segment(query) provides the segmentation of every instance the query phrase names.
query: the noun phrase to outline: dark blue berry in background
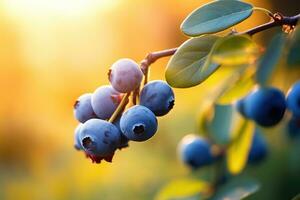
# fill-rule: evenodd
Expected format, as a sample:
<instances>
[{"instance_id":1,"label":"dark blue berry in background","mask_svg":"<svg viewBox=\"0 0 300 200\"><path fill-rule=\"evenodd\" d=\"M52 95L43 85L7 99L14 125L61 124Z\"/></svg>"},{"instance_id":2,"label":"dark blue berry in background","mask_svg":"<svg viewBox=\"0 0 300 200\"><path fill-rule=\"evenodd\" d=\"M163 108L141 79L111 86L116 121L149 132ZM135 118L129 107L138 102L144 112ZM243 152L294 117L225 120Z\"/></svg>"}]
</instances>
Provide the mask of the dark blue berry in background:
<instances>
[{"instance_id":1,"label":"dark blue berry in background","mask_svg":"<svg viewBox=\"0 0 300 200\"><path fill-rule=\"evenodd\" d=\"M248 162L254 164L263 161L266 157L268 153L267 143L264 137L258 129L256 129L253 136L252 143L249 153L248 160Z\"/></svg>"},{"instance_id":2,"label":"dark blue berry in background","mask_svg":"<svg viewBox=\"0 0 300 200\"><path fill-rule=\"evenodd\" d=\"M267 88L260 88L254 91L250 94L248 96L245 100L245 115L252 119L258 124L261 126L268 127L273 126L279 123L282 119L284 115L286 108L286 103L284 94L279 90L275 88L269 87Z\"/></svg>"},{"instance_id":3,"label":"dark blue berry in background","mask_svg":"<svg viewBox=\"0 0 300 200\"><path fill-rule=\"evenodd\" d=\"M151 81L144 86L140 94L140 104L148 108L157 116L161 116L165 115L173 108L175 99L174 97L174 93L172 89L166 82L158 80L154 81Z\"/></svg>"},{"instance_id":4,"label":"dark blue berry in background","mask_svg":"<svg viewBox=\"0 0 300 200\"><path fill-rule=\"evenodd\" d=\"M288 109L292 112L294 116L300 118L300 81L298 81L292 86L288 93L287 98L287 105Z\"/></svg>"},{"instance_id":5,"label":"dark blue berry in background","mask_svg":"<svg viewBox=\"0 0 300 200\"><path fill-rule=\"evenodd\" d=\"M293 139L296 138L300 138L300 118L296 117L293 117L288 121L287 126L287 130L286 130L289 137Z\"/></svg>"},{"instance_id":6,"label":"dark blue berry in background","mask_svg":"<svg viewBox=\"0 0 300 200\"><path fill-rule=\"evenodd\" d=\"M205 139L199 136L190 134L184 137L179 144L179 151L180 157L184 164L185 164L191 168L196 169L210 164L214 161L213 156L211 152L211 144Z\"/></svg>"}]
</instances>

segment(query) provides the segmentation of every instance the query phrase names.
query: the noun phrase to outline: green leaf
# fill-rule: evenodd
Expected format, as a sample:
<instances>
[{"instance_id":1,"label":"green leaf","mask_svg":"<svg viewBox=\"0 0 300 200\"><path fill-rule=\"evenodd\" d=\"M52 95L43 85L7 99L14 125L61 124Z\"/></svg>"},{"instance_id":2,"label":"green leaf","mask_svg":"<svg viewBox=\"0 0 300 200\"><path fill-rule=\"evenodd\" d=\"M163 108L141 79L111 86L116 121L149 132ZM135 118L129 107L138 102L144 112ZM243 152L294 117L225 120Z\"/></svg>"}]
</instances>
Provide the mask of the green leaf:
<instances>
[{"instance_id":1,"label":"green leaf","mask_svg":"<svg viewBox=\"0 0 300 200\"><path fill-rule=\"evenodd\" d=\"M289 50L287 58L287 61L288 65L292 66L295 65L300 65L300 32L300 27L299 23L298 26L292 35L291 41L292 43Z\"/></svg>"},{"instance_id":2,"label":"green leaf","mask_svg":"<svg viewBox=\"0 0 300 200\"><path fill-rule=\"evenodd\" d=\"M250 36L246 35L232 35L225 37L221 38L214 44L212 53L211 58L213 63L214 62L221 65L235 65L250 64L254 62L259 54L259 49L255 42L254 42Z\"/></svg>"},{"instance_id":3,"label":"green leaf","mask_svg":"<svg viewBox=\"0 0 300 200\"><path fill-rule=\"evenodd\" d=\"M203 194L204 196L208 194L210 190L210 185L206 182L200 180L192 179L180 179L171 182L162 188L161 190L156 197L155 200L170 200L181 199L181 200L185 199L185 200L189 199L193 199L198 196L198 200Z\"/></svg>"},{"instance_id":4,"label":"green leaf","mask_svg":"<svg viewBox=\"0 0 300 200\"><path fill-rule=\"evenodd\" d=\"M255 71L251 66L244 65L240 67L222 83L220 88L219 97L215 101L219 104L229 104L236 100L241 98L247 95L251 89L255 84L255 83L252 77Z\"/></svg>"},{"instance_id":5,"label":"green leaf","mask_svg":"<svg viewBox=\"0 0 300 200\"><path fill-rule=\"evenodd\" d=\"M203 34L214 33L224 30L237 24L248 18L252 14L253 10L253 5L236 0L220 0L218 1L214 1L210 3L204 5L195 10L185 19L181 25L181 29L186 35L191 36L198 36Z\"/></svg>"},{"instance_id":6,"label":"green leaf","mask_svg":"<svg viewBox=\"0 0 300 200\"><path fill-rule=\"evenodd\" d=\"M210 200L238 200L243 199L254 193L258 191L260 187L260 184L255 180L249 178L245 178L237 177L232 179L227 183L219 188L215 194Z\"/></svg>"},{"instance_id":7,"label":"green leaf","mask_svg":"<svg viewBox=\"0 0 300 200\"><path fill-rule=\"evenodd\" d=\"M207 127L209 133L213 140L218 144L227 144L230 140L230 135L232 124L233 117L234 113L234 109L232 105L226 105L214 104L214 109L211 120L208 122Z\"/></svg>"},{"instance_id":8,"label":"green leaf","mask_svg":"<svg viewBox=\"0 0 300 200\"><path fill-rule=\"evenodd\" d=\"M194 86L199 84L211 75L219 66L218 64L210 63L209 54L212 47L215 42L219 37L214 35L206 35L196 38L190 39L183 43L172 57L168 63L165 75L168 83L170 86L178 88L185 88Z\"/></svg>"},{"instance_id":9,"label":"green leaf","mask_svg":"<svg viewBox=\"0 0 300 200\"><path fill-rule=\"evenodd\" d=\"M266 86L269 80L269 78L274 71L280 58L282 55L283 48L285 44L286 40L284 33L280 33L274 36L269 44L265 53L262 57L258 64L258 69L256 75L256 80L260 85L265 86Z\"/></svg>"},{"instance_id":10,"label":"green leaf","mask_svg":"<svg viewBox=\"0 0 300 200\"><path fill-rule=\"evenodd\" d=\"M253 122L244 119L239 121L236 121L237 125L238 123L236 131L233 131L232 137L232 141L227 150L226 159L228 169L231 174L237 174L241 172L247 164L248 156L251 146L255 126Z\"/></svg>"}]
</instances>

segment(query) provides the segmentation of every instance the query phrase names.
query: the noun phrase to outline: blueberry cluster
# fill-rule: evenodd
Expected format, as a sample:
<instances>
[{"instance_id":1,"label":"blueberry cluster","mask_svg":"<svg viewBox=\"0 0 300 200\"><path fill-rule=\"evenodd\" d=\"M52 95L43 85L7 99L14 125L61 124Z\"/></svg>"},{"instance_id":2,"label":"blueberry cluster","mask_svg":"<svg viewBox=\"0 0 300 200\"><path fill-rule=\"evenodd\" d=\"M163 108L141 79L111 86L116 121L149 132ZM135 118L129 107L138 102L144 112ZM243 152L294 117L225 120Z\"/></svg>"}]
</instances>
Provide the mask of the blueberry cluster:
<instances>
[{"instance_id":1,"label":"blueberry cluster","mask_svg":"<svg viewBox=\"0 0 300 200\"><path fill-rule=\"evenodd\" d=\"M166 82L158 80L145 84L141 91L139 90L143 77L143 73L138 64L134 61L130 59L120 59L112 65L109 71L109 80L111 85L100 86L92 93L84 94L78 98L74 105L74 116L80 123L75 130L75 149L84 151L87 157L96 163L100 163L102 159L106 161L111 162L116 150L127 147L130 140L139 142L148 140L156 133L158 124L156 117L165 115L174 107L174 93L172 89ZM125 98L126 94L130 94L135 91L139 97L139 105L135 105L127 109L122 104L122 100ZM114 114L118 115L112 120L110 120Z\"/></svg>"},{"instance_id":2,"label":"blueberry cluster","mask_svg":"<svg viewBox=\"0 0 300 200\"><path fill-rule=\"evenodd\" d=\"M259 126L267 128L277 125L283 118L287 109L292 114L287 125L287 132L291 138L298 137L300 136L300 80L291 87L286 96L285 96L283 92L276 88L272 87L266 87L256 88L245 97L237 101L235 105L237 110L242 116L255 122ZM222 156L225 151L214 151L216 146L209 140L203 137L195 135L188 135L183 138L179 144L179 154L183 163L193 169L197 169L204 166L212 164L218 157ZM265 159L268 153L268 147L266 141L258 126L254 132L248 158L248 164L254 164L260 162Z\"/></svg>"}]
</instances>

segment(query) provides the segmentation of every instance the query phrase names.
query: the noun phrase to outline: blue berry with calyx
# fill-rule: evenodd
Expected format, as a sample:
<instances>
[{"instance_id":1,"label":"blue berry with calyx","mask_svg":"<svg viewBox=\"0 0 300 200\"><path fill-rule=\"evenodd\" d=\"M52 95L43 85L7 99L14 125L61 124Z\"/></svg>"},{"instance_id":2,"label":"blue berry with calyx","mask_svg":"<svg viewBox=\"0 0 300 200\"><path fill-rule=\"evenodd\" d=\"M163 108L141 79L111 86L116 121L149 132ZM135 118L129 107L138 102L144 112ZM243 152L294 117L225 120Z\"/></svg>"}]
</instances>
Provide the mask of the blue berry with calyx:
<instances>
[{"instance_id":1,"label":"blue berry with calyx","mask_svg":"<svg viewBox=\"0 0 300 200\"><path fill-rule=\"evenodd\" d=\"M286 103L284 94L279 90L275 88L271 87L266 87L268 88L259 88L250 93L245 100L245 115L252 119L258 124L261 126L268 127L273 126L279 123L282 119L284 115L286 108Z\"/></svg>"},{"instance_id":2,"label":"blue berry with calyx","mask_svg":"<svg viewBox=\"0 0 300 200\"><path fill-rule=\"evenodd\" d=\"M94 111L98 118L103 119L109 119L112 115L118 106L122 98L122 94L116 91L113 87L109 85L105 85L100 87L96 89L92 96L91 100L91 104Z\"/></svg>"},{"instance_id":3,"label":"blue berry with calyx","mask_svg":"<svg viewBox=\"0 0 300 200\"><path fill-rule=\"evenodd\" d=\"M129 141L127 137L121 132L120 123L120 121L121 117L119 117L112 123L120 130L121 134L121 137L120 144L118 148L119 150L120 148L120 150L129 146Z\"/></svg>"},{"instance_id":4,"label":"blue berry with calyx","mask_svg":"<svg viewBox=\"0 0 300 200\"><path fill-rule=\"evenodd\" d=\"M296 117L300 118L300 81L297 81L290 89L287 95L287 105L288 109L292 112L293 116Z\"/></svg>"},{"instance_id":5,"label":"blue berry with calyx","mask_svg":"<svg viewBox=\"0 0 300 200\"><path fill-rule=\"evenodd\" d=\"M91 93L87 93L80 96L76 101L74 105L74 115L77 120L82 123L83 123L90 119L95 118L97 117L92 107L91 103L91 99L92 95Z\"/></svg>"},{"instance_id":6,"label":"blue berry with calyx","mask_svg":"<svg viewBox=\"0 0 300 200\"><path fill-rule=\"evenodd\" d=\"M82 125L80 132L80 137L81 145L84 151L86 152L87 156L91 158L93 162L99 163L103 159L109 162L111 162L113 156L116 149L120 146L121 134L117 127L111 123L104 120L98 119L90 119Z\"/></svg>"},{"instance_id":7,"label":"blue berry with calyx","mask_svg":"<svg viewBox=\"0 0 300 200\"><path fill-rule=\"evenodd\" d=\"M179 149L179 153L180 157L184 164L188 166L193 169L197 169L204 166L210 165L213 161L214 159L211 150L211 144L204 138L196 135L190 134L191 135L187 135L180 141L178 149Z\"/></svg>"},{"instance_id":8,"label":"blue berry with calyx","mask_svg":"<svg viewBox=\"0 0 300 200\"><path fill-rule=\"evenodd\" d=\"M77 150L81 150L83 149L81 145L80 138L80 132L82 125L82 123L81 123L79 124L78 124L75 130L74 135L74 148Z\"/></svg>"},{"instance_id":9,"label":"blue berry with calyx","mask_svg":"<svg viewBox=\"0 0 300 200\"><path fill-rule=\"evenodd\" d=\"M130 108L126 111L123 114L120 121L120 127L122 132L125 136L127 138L130 140L135 141L145 141L149 139L156 133L157 129L157 121L156 117L153 113L152 111L145 107L140 105L137 105Z\"/></svg>"},{"instance_id":10,"label":"blue berry with calyx","mask_svg":"<svg viewBox=\"0 0 300 200\"><path fill-rule=\"evenodd\" d=\"M151 81L145 85L141 91L140 96L140 105L142 105L148 108L157 116L161 116L165 115L173 108L175 99L174 97L174 93L171 87L164 81L157 80L155 81Z\"/></svg>"}]
</instances>

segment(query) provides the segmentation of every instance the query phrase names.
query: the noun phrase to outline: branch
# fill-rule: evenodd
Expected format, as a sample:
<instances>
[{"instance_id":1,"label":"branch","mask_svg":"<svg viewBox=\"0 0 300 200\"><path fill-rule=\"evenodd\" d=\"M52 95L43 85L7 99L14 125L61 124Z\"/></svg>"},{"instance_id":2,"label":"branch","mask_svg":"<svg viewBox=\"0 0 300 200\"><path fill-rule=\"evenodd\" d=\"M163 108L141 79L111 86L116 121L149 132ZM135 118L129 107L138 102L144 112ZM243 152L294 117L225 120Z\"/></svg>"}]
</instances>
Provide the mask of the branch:
<instances>
[{"instance_id":1,"label":"branch","mask_svg":"<svg viewBox=\"0 0 300 200\"><path fill-rule=\"evenodd\" d=\"M171 48L173 49L168 49L160 51L148 53L148 54L144 60L142 60L141 65L141 69L146 76L148 73L148 67L152 64L157 60L163 57L165 57L169 56L174 55L178 48Z\"/></svg>"},{"instance_id":2,"label":"branch","mask_svg":"<svg viewBox=\"0 0 300 200\"><path fill-rule=\"evenodd\" d=\"M283 26L286 25L291 27L294 28L300 20L300 14L294 16L288 17L283 15L279 13L275 13L273 17L272 16L272 21L266 23L253 28L236 34L247 34L251 36L255 34L266 30L275 27ZM170 56L174 55L178 48L179 47L176 48L168 49L160 51L149 53L143 61L142 59L141 65L141 69L145 75L145 79L144 84L146 84L148 80L148 70L149 66L155 62L157 60L161 58Z\"/></svg>"},{"instance_id":3,"label":"branch","mask_svg":"<svg viewBox=\"0 0 300 200\"><path fill-rule=\"evenodd\" d=\"M284 16L279 13L275 13L274 16L273 20L269 22L258 26L248 30L244 32L240 32L239 34L247 34L251 36L255 34L266 30L275 27L282 26L286 25L291 27L295 27L297 24L300 18L300 14L290 17L288 17Z\"/></svg>"}]
</instances>

